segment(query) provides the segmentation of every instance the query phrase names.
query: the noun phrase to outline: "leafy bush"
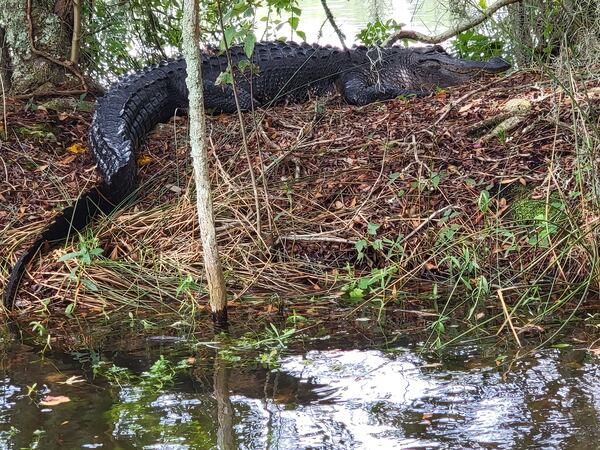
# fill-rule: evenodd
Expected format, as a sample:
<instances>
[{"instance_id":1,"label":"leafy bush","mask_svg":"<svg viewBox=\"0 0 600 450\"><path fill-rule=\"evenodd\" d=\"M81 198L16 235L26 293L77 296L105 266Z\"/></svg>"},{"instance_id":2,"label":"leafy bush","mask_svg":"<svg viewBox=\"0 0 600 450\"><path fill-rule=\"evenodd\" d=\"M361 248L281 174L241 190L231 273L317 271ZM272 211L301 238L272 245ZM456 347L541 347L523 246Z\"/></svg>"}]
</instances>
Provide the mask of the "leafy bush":
<instances>
[{"instance_id":1,"label":"leafy bush","mask_svg":"<svg viewBox=\"0 0 600 450\"><path fill-rule=\"evenodd\" d=\"M497 40L485 35L478 33L473 30L469 30L458 35L451 43L455 49L459 57L474 60L485 60L502 55L504 48L504 42Z\"/></svg>"}]
</instances>

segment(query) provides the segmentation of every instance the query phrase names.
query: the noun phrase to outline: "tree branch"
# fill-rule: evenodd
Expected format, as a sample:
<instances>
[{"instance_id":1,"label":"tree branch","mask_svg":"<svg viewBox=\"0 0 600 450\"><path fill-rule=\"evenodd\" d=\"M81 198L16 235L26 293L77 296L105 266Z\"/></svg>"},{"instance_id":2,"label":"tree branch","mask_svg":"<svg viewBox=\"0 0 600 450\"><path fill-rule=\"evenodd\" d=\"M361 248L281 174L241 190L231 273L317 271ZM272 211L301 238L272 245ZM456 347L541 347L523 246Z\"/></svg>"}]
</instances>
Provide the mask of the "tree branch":
<instances>
[{"instance_id":1,"label":"tree branch","mask_svg":"<svg viewBox=\"0 0 600 450\"><path fill-rule=\"evenodd\" d=\"M345 35L341 31L337 25L335 21L332 13L328 6L326 0L321 0L321 3L325 12L328 21L329 21L338 37L344 50L347 50L347 47L345 43Z\"/></svg>"},{"instance_id":2,"label":"tree branch","mask_svg":"<svg viewBox=\"0 0 600 450\"><path fill-rule=\"evenodd\" d=\"M31 52L37 56L42 57L51 62L65 68L76 76L80 81L82 85L82 92L88 92L89 90L86 80L79 70L69 63L60 60L38 49L35 44L34 33L34 28L32 16L32 7L31 0L26 0L26 15Z\"/></svg>"},{"instance_id":3,"label":"tree branch","mask_svg":"<svg viewBox=\"0 0 600 450\"><path fill-rule=\"evenodd\" d=\"M486 8L481 10L479 14L468 21L437 35L431 36L412 30L400 30L389 37L383 44L383 46L389 46L401 39L408 39L429 44L437 44L442 42L476 26L482 23L488 19L498 10L503 7L520 2L523 0L499 0Z\"/></svg>"}]
</instances>

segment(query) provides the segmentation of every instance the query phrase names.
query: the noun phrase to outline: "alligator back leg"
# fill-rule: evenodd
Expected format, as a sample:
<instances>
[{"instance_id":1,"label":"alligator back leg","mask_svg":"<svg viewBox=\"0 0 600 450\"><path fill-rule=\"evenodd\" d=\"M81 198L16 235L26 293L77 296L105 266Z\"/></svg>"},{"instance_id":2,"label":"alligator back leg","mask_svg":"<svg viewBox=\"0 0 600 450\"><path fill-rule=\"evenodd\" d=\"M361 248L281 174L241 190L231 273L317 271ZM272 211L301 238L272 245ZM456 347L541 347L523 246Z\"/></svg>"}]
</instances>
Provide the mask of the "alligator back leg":
<instances>
[{"instance_id":1,"label":"alligator back leg","mask_svg":"<svg viewBox=\"0 0 600 450\"><path fill-rule=\"evenodd\" d=\"M350 104L361 106L378 101L389 100L401 96L415 96L420 97L426 95L426 92L418 90L413 90L401 88L394 85L383 83L379 83L374 85L370 84L364 75L352 71L341 79L341 93L345 101Z\"/></svg>"}]
</instances>

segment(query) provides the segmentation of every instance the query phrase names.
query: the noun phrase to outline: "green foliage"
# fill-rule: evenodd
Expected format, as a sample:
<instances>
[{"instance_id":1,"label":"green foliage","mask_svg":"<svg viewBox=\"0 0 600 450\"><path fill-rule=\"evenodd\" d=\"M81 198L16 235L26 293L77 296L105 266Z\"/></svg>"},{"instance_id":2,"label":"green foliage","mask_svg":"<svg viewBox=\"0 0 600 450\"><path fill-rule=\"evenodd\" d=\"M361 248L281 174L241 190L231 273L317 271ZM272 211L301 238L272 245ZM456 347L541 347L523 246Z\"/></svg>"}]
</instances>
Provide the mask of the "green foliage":
<instances>
[{"instance_id":1,"label":"green foliage","mask_svg":"<svg viewBox=\"0 0 600 450\"><path fill-rule=\"evenodd\" d=\"M94 377L100 377L115 385L131 384L139 387L150 394L152 394L166 386L173 384L177 375L191 367L186 359L175 362L170 361L162 355L156 360L148 370L137 375L129 369L117 365L102 359L100 354L94 351L89 352L75 352L71 355L78 361L84 364L89 364L92 369Z\"/></svg>"},{"instance_id":2,"label":"green foliage","mask_svg":"<svg viewBox=\"0 0 600 450\"><path fill-rule=\"evenodd\" d=\"M83 240L80 244L80 249L77 251L68 253L59 258L57 262L63 262L68 261L72 259L77 259L80 265L90 265L93 258L100 256L103 252L102 248L96 246L98 242L92 242L91 245Z\"/></svg>"},{"instance_id":3,"label":"green foliage","mask_svg":"<svg viewBox=\"0 0 600 450\"><path fill-rule=\"evenodd\" d=\"M271 368L276 367L282 352L287 349L296 332L296 328L290 328L278 329L275 325L271 323L265 329L263 333L257 336L247 334L237 339L229 340L227 336L223 336L225 345L219 352L219 358L230 363L248 362L248 359L243 359L240 354L246 352L259 353L253 360L264 366ZM294 314L295 319L299 322L304 317Z\"/></svg>"},{"instance_id":4,"label":"green foliage","mask_svg":"<svg viewBox=\"0 0 600 450\"><path fill-rule=\"evenodd\" d=\"M98 0L93 2L84 2L84 32L82 38L82 65L92 77L105 82L113 81L117 77L152 63L178 54L181 50L182 36L181 30L182 0L134 0L127 2L116 0ZM301 11L296 0L223 0L220 5L225 31L221 32L219 13L216 2L201 2L201 17L202 43L208 46L217 45L224 51L226 41L228 45L240 44L244 46L245 53L249 58L252 53L256 42L259 38L254 33L257 21L265 22L267 32L259 39L272 38L271 34L288 24L294 34L305 40L305 35L299 28ZM267 8L267 16L257 17L259 8ZM277 36L287 40L293 36Z\"/></svg>"},{"instance_id":5,"label":"green foliage","mask_svg":"<svg viewBox=\"0 0 600 450\"><path fill-rule=\"evenodd\" d=\"M347 278L347 283L342 286L341 290L346 293L347 297L350 302L358 302L371 297L376 293L385 290L390 284L391 277L397 272L398 268L394 265L382 268L375 268L367 275L356 277L349 263L347 266L348 273Z\"/></svg>"},{"instance_id":6,"label":"green foliage","mask_svg":"<svg viewBox=\"0 0 600 450\"><path fill-rule=\"evenodd\" d=\"M468 30L458 35L451 43L455 49L459 57L474 60L485 60L502 55L505 44L504 42L479 33L473 30Z\"/></svg>"},{"instance_id":7,"label":"green foliage","mask_svg":"<svg viewBox=\"0 0 600 450\"><path fill-rule=\"evenodd\" d=\"M374 22L368 23L366 27L357 34L357 39L367 46L380 45L395 32L401 30L402 26L392 19L390 19L384 22L378 20Z\"/></svg>"},{"instance_id":8,"label":"green foliage","mask_svg":"<svg viewBox=\"0 0 600 450\"><path fill-rule=\"evenodd\" d=\"M111 80L133 69L137 69L157 60L171 56L180 50L181 42L180 20L182 16L182 3L177 0L133 0L129 2L123 2L116 0L100 0L92 2L84 2L84 15L89 18L86 22L82 42L83 63L88 69L92 76L101 80Z\"/></svg>"}]
</instances>

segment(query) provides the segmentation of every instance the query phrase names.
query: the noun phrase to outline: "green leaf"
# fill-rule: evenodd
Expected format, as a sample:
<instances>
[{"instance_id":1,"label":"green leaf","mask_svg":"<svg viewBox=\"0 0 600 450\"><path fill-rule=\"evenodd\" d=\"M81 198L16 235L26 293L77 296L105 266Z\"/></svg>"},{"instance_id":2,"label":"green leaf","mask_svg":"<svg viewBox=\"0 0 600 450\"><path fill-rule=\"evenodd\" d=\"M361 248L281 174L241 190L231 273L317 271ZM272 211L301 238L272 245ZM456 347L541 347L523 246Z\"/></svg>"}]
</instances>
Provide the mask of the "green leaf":
<instances>
[{"instance_id":1,"label":"green leaf","mask_svg":"<svg viewBox=\"0 0 600 450\"><path fill-rule=\"evenodd\" d=\"M228 28L224 30L224 39L228 46L231 46L234 38L236 34L236 31L235 27L228 27Z\"/></svg>"},{"instance_id":2,"label":"green leaf","mask_svg":"<svg viewBox=\"0 0 600 450\"><path fill-rule=\"evenodd\" d=\"M232 84L233 82L233 78L230 71L228 69L227 71L221 72L217 78L215 82L216 85L221 85Z\"/></svg>"},{"instance_id":3,"label":"green leaf","mask_svg":"<svg viewBox=\"0 0 600 450\"><path fill-rule=\"evenodd\" d=\"M487 190L483 190L480 194L478 201L478 205L481 212L486 213L489 211L490 205L490 196L488 191Z\"/></svg>"},{"instance_id":4,"label":"green leaf","mask_svg":"<svg viewBox=\"0 0 600 450\"><path fill-rule=\"evenodd\" d=\"M299 22L299 18L294 16L295 17L290 17L288 21L292 29L295 30L297 29Z\"/></svg>"},{"instance_id":5,"label":"green leaf","mask_svg":"<svg viewBox=\"0 0 600 450\"><path fill-rule=\"evenodd\" d=\"M296 30L296 34L304 41L307 41L306 36L305 32L304 32L300 30Z\"/></svg>"},{"instance_id":6,"label":"green leaf","mask_svg":"<svg viewBox=\"0 0 600 450\"><path fill-rule=\"evenodd\" d=\"M244 46L244 50L247 57L249 59L251 58L253 53L256 41L256 36L252 33L250 33L246 35Z\"/></svg>"},{"instance_id":7,"label":"green leaf","mask_svg":"<svg viewBox=\"0 0 600 450\"><path fill-rule=\"evenodd\" d=\"M78 257L81 256L81 252L79 251L75 251L77 252L70 252L64 255L58 259L58 262L64 262Z\"/></svg>"},{"instance_id":8,"label":"green leaf","mask_svg":"<svg viewBox=\"0 0 600 450\"><path fill-rule=\"evenodd\" d=\"M357 252L362 253L362 251L366 248L368 244L366 240L357 240L355 244L355 250L356 248Z\"/></svg>"},{"instance_id":9,"label":"green leaf","mask_svg":"<svg viewBox=\"0 0 600 450\"><path fill-rule=\"evenodd\" d=\"M371 223L369 223L367 229L368 234L373 236L377 234L377 231L380 226L379 224Z\"/></svg>"},{"instance_id":10,"label":"green leaf","mask_svg":"<svg viewBox=\"0 0 600 450\"><path fill-rule=\"evenodd\" d=\"M76 303L72 302L65 308L65 315L71 317L75 308L75 304Z\"/></svg>"},{"instance_id":11,"label":"green leaf","mask_svg":"<svg viewBox=\"0 0 600 450\"><path fill-rule=\"evenodd\" d=\"M486 0L479 0L479 5L481 9L485 9L487 8L487 4Z\"/></svg>"},{"instance_id":12,"label":"green leaf","mask_svg":"<svg viewBox=\"0 0 600 450\"><path fill-rule=\"evenodd\" d=\"M82 282L85 288L91 291L96 292L98 291L98 288L96 284L92 281L88 279L84 279Z\"/></svg>"},{"instance_id":13,"label":"green leaf","mask_svg":"<svg viewBox=\"0 0 600 450\"><path fill-rule=\"evenodd\" d=\"M364 292L363 290L359 288L356 288L349 292L349 294L350 298L355 299L362 299L364 296Z\"/></svg>"},{"instance_id":14,"label":"green leaf","mask_svg":"<svg viewBox=\"0 0 600 450\"><path fill-rule=\"evenodd\" d=\"M93 256L98 256L102 255L102 254L104 250L101 248L98 247L91 250L90 253Z\"/></svg>"}]
</instances>

